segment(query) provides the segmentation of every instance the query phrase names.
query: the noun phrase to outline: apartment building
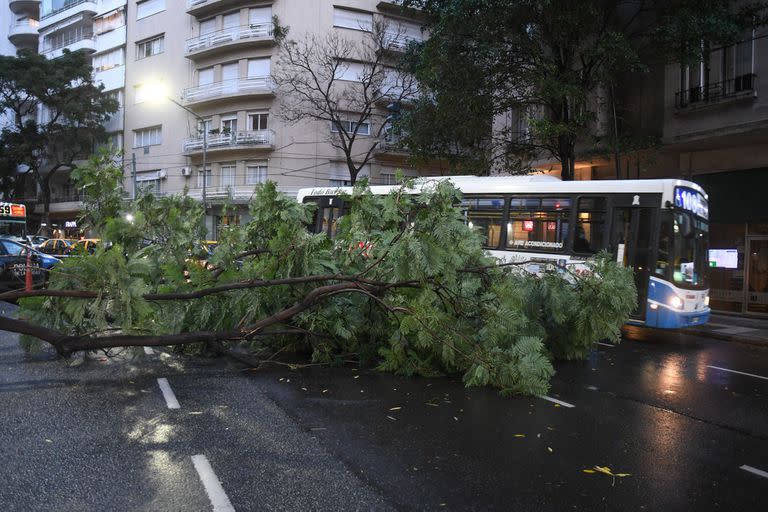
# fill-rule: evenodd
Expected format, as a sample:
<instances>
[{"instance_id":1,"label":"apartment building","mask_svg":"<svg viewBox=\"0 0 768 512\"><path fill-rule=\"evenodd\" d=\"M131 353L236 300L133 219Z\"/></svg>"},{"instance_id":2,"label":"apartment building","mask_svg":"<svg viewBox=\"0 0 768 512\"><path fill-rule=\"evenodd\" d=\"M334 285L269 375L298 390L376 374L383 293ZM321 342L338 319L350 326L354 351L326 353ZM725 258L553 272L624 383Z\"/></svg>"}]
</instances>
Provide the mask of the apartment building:
<instances>
[{"instance_id":1,"label":"apartment building","mask_svg":"<svg viewBox=\"0 0 768 512\"><path fill-rule=\"evenodd\" d=\"M39 21L37 25L37 51L51 59L59 57L65 49L72 51L80 50L90 55L95 81L103 85L106 93L114 96L122 104L125 79L125 49L126 35L125 12L126 0L44 0L40 2L29 2L39 4ZM82 207L81 196L72 183L68 171L58 171L51 182L50 227L56 235L68 237L80 234L77 219ZM110 144L120 147L122 143L123 112L121 107L110 119L105 126L110 135ZM43 110L39 113L41 121L45 121L47 113ZM42 213L43 206L38 204L34 211L38 214Z\"/></svg>"},{"instance_id":2,"label":"apartment building","mask_svg":"<svg viewBox=\"0 0 768 512\"><path fill-rule=\"evenodd\" d=\"M399 5L373 0L271 0L145 0L127 3L128 29L125 108L126 190L147 189L159 194L177 193L187 188L190 196L206 200L209 236L216 237L219 227L247 220L247 206L256 184L269 180L274 181L283 192L294 196L300 187L338 185L348 182L349 175L343 154L329 143L334 127L329 123L309 121L291 124L280 119L280 95L270 77L280 61L273 31L273 16L284 26L290 27L289 38L300 38L306 34L323 35L334 31L352 41L367 36L377 19L398 27L399 38L390 45L392 64L403 52L407 39L423 37L419 23L402 17ZM375 156L362 172L374 183L393 183L396 169L415 174L407 163L407 154L392 144L392 137L374 141L375 127L370 124L386 122L386 105L380 106L368 125L358 127L362 147L377 142ZM168 98L157 97L158 83L170 94ZM235 211L222 211L223 204L234 205Z\"/></svg>"}]
</instances>

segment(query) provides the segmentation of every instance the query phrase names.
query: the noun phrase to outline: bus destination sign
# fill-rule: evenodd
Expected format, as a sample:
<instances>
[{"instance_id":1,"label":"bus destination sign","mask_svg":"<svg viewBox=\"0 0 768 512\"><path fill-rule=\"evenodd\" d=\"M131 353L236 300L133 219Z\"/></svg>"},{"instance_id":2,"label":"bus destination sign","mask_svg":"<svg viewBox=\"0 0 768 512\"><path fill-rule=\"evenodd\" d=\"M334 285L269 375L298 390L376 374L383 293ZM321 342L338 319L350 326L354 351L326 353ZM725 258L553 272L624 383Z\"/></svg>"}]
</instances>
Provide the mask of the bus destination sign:
<instances>
[{"instance_id":1,"label":"bus destination sign","mask_svg":"<svg viewBox=\"0 0 768 512\"><path fill-rule=\"evenodd\" d=\"M4 203L0 203L0 216L9 217L26 218L26 209L25 205L20 204L8 203L2 202Z\"/></svg>"},{"instance_id":2,"label":"bus destination sign","mask_svg":"<svg viewBox=\"0 0 768 512\"><path fill-rule=\"evenodd\" d=\"M674 202L675 207L688 211L707 220L708 218L708 202L704 195L694 189L686 187L675 187Z\"/></svg>"}]
</instances>

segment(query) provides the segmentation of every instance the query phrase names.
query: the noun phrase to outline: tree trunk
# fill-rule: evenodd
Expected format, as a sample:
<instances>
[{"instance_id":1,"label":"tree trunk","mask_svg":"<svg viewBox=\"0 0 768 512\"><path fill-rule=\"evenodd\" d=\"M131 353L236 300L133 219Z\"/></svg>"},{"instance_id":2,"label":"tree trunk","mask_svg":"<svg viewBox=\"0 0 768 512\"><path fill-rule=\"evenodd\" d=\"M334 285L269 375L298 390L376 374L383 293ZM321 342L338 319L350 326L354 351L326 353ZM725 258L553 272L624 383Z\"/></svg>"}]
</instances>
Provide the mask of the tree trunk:
<instances>
[{"instance_id":1,"label":"tree trunk","mask_svg":"<svg viewBox=\"0 0 768 512\"><path fill-rule=\"evenodd\" d=\"M43 205L43 209L41 221L41 232L48 236L52 234L50 219L50 202L51 198L50 189L50 180L53 173L49 172L40 182L41 190L40 192Z\"/></svg>"},{"instance_id":2,"label":"tree trunk","mask_svg":"<svg viewBox=\"0 0 768 512\"><path fill-rule=\"evenodd\" d=\"M561 163L561 179L564 181L570 181L574 180L575 174L575 142L572 136L568 135L560 135L558 138L558 158Z\"/></svg>"}]
</instances>

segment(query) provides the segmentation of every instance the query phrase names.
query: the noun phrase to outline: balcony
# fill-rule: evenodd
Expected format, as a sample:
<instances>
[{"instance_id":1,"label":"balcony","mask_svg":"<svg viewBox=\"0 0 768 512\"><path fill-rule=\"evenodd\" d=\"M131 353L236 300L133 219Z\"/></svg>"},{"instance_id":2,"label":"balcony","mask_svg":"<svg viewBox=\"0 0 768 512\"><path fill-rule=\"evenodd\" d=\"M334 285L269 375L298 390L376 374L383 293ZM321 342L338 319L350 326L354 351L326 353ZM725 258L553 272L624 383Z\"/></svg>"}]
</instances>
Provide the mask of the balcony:
<instances>
[{"instance_id":1,"label":"balcony","mask_svg":"<svg viewBox=\"0 0 768 512\"><path fill-rule=\"evenodd\" d=\"M753 74L745 74L730 80L698 86L680 91L675 94L675 109L689 111L721 104L729 103L736 100L754 98L757 94L757 76Z\"/></svg>"},{"instance_id":2,"label":"balcony","mask_svg":"<svg viewBox=\"0 0 768 512\"><path fill-rule=\"evenodd\" d=\"M274 132L271 130L259 130L257 131L239 131L231 133L213 134L208 136L207 145L207 153L224 150L259 149L274 149ZM203 149L203 136L185 139L183 143L183 152L188 155L193 154L202 153Z\"/></svg>"},{"instance_id":3,"label":"balcony","mask_svg":"<svg viewBox=\"0 0 768 512\"><path fill-rule=\"evenodd\" d=\"M379 153L398 154L409 154L409 148L403 144L403 136L398 134L398 135L391 133L387 133L379 140L379 144L376 149Z\"/></svg>"},{"instance_id":4,"label":"balcony","mask_svg":"<svg viewBox=\"0 0 768 512\"><path fill-rule=\"evenodd\" d=\"M186 11L189 15L198 17L211 15L212 14L217 13L223 9L227 9L232 7L245 5L254 2L247 0L187 0L187 7Z\"/></svg>"},{"instance_id":5,"label":"balcony","mask_svg":"<svg viewBox=\"0 0 768 512\"><path fill-rule=\"evenodd\" d=\"M190 88L183 90L182 98L185 105L196 104L224 100L231 97L244 96L270 96L274 95L275 86L270 77L239 78Z\"/></svg>"},{"instance_id":6,"label":"balcony","mask_svg":"<svg viewBox=\"0 0 768 512\"><path fill-rule=\"evenodd\" d=\"M423 39L406 35L406 34L391 31L384 34L384 44L386 49L392 52L404 53L411 42L419 43L423 41Z\"/></svg>"},{"instance_id":7,"label":"balcony","mask_svg":"<svg viewBox=\"0 0 768 512\"><path fill-rule=\"evenodd\" d=\"M41 25L46 27L59 22L76 14L83 13L88 13L94 16L98 11L98 2L95 0L66 0L62 6L48 11L44 11L44 5L40 10L40 17Z\"/></svg>"},{"instance_id":8,"label":"balcony","mask_svg":"<svg viewBox=\"0 0 768 512\"><path fill-rule=\"evenodd\" d=\"M40 0L9 0L8 4L11 11L15 14L34 14L35 16L39 13Z\"/></svg>"},{"instance_id":9,"label":"balcony","mask_svg":"<svg viewBox=\"0 0 768 512\"><path fill-rule=\"evenodd\" d=\"M273 25L271 22L230 28L188 39L186 43L186 56L189 58L195 58L203 55L208 56L219 50L229 50L231 49L262 42L274 42L273 33Z\"/></svg>"},{"instance_id":10,"label":"balcony","mask_svg":"<svg viewBox=\"0 0 768 512\"><path fill-rule=\"evenodd\" d=\"M19 46L36 45L38 40L38 31L39 21L35 19L29 18L27 19L18 20L9 27L8 38L12 44Z\"/></svg>"},{"instance_id":11,"label":"balcony","mask_svg":"<svg viewBox=\"0 0 768 512\"><path fill-rule=\"evenodd\" d=\"M90 31L84 31L69 32L64 38L60 38L52 43L47 42L40 52L50 58L56 58L62 55L64 48L68 49L73 52L83 50L89 53L95 52L95 35Z\"/></svg>"}]
</instances>

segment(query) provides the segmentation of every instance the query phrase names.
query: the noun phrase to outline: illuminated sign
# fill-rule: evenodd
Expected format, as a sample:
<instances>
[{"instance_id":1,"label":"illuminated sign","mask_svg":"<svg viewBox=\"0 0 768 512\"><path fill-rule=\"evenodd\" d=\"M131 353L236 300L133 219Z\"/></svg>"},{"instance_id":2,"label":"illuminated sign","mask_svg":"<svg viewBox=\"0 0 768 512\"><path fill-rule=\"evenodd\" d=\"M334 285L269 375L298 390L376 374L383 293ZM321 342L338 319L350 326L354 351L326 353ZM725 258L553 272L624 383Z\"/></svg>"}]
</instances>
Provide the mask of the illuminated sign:
<instances>
[{"instance_id":1,"label":"illuminated sign","mask_svg":"<svg viewBox=\"0 0 768 512\"><path fill-rule=\"evenodd\" d=\"M65 221L65 228L76 228L77 226L77 222L75 221Z\"/></svg>"},{"instance_id":2,"label":"illuminated sign","mask_svg":"<svg viewBox=\"0 0 768 512\"><path fill-rule=\"evenodd\" d=\"M735 249L709 249L709 257L710 267L732 269L738 268L738 250L734 248Z\"/></svg>"},{"instance_id":3,"label":"illuminated sign","mask_svg":"<svg viewBox=\"0 0 768 512\"><path fill-rule=\"evenodd\" d=\"M527 220L523 221L523 230L528 232L532 232L534 229L534 224L532 220Z\"/></svg>"},{"instance_id":4,"label":"illuminated sign","mask_svg":"<svg viewBox=\"0 0 768 512\"><path fill-rule=\"evenodd\" d=\"M676 187L674 195L674 206L677 208L688 211L707 220L708 218L708 202L704 195L693 189L685 187Z\"/></svg>"},{"instance_id":5,"label":"illuminated sign","mask_svg":"<svg viewBox=\"0 0 768 512\"><path fill-rule=\"evenodd\" d=\"M8 203L0 203L0 216L10 217L25 218L26 216L26 209L25 205L20 204Z\"/></svg>"}]
</instances>

